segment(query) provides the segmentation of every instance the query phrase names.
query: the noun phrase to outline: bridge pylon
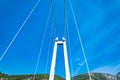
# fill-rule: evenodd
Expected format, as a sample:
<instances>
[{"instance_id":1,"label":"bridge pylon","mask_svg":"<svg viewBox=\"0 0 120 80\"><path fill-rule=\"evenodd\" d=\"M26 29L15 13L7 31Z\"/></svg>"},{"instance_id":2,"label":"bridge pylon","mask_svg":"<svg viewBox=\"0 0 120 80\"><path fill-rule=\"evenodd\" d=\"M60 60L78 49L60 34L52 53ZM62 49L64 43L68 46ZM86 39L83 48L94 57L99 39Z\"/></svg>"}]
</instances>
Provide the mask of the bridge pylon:
<instances>
[{"instance_id":1,"label":"bridge pylon","mask_svg":"<svg viewBox=\"0 0 120 80\"><path fill-rule=\"evenodd\" d=\"M58 40L58 36L55 40L55 42L54 47L52 60L50 73L49 80L54 80L55 70L56 59L57 53L57 46L62 45L63 45L64 55L65 68L66 80L71 80L70 77L69 65L68 61L68 57L67 50L66 41L64 37L63 36L63 40L61 41Z\"/></svg>"}]
</instances>

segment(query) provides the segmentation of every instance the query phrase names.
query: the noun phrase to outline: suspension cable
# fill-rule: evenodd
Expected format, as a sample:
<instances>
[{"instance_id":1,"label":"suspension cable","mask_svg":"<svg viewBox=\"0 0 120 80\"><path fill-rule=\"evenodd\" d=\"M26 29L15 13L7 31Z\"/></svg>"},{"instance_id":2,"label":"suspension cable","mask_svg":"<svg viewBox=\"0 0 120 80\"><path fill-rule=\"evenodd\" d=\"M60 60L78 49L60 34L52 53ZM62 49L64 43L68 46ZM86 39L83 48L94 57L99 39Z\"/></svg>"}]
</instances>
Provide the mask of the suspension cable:
<instances>
[{"instance_id":1,"label":"suspension cable","mask_svg":"<svg viewBox=\"0 0 120 80\"><path fill-rule=\"evenodd\" d=\"M66 12L67 9L66 4L66 0L64 0L64 8L65 6L64 11L64 18L65 16L64 20L65 18L64 27L64 35L66 38L66 40L68 35L68 43L70 56L70 62L71 66L70 64L71 68L71 77L73 75L73 71L72 60L71 47L70 43L69 30L68 22L67 15L67 10Z\"/></svg>"},{"instance_id":2,"label":"suspension cable","mask_svg":"<svg viewBox=\"0 0 120 80\"><path fill-rule=\"evenodd\" d=\"M55 18L55 14L53 13L55 13L54 9L53 0L51 0L52 13L52 22L54 29L54 39L56 36L56 31Z\"/></svg>"},{"instance_id":3,"label":"suspension cable","mask_svg":"<svg viewBox=\"0 0 120 80\"><path fill-rule=\"evenodd\" d=\"M47 72L48 66L47 68L48 64L48 60L50 55L50 52L51 42L53 38L52 39L53 32L53 28L54 28L52 23L52 27L50 32L50 36L48 48L48 52L46 53L48 53L47 57L46 61L47 59L45 70L45 74L47 73ZM44 77L45 80L46 80L46 75Z\"/></svg>"},{"instance_id":4,"label":"suspension cable","mask_svg":"<svg viewBox=\"0 0 120 80\"><path fill-rule=\"evenodd\" d=\"M28 15L25 19L24 21L15 35L12 39L7 47L0 58L0 62L2 60L11 46L15 40L16 38L19 34L28 20L32 14L33 13L40 2L40 0L38 0Z\"/></svg>"},{"instance_id":5,"label":"suspension cable","mask_svg":"<svg viewBox=\"0 0 120 80\"><path fill-rule=\"evenodd\" d=\"M92 80L90 73L90 72L87 60L85 50L83 46L82 40L81 37L78 26L77 22L74 11L72 5L71 1L69 0L70 5L72 13L76 27L77 32L79 39L82 50L82 51L86 65L89 77L90 80Z\"/></svg>"},{"instance_id":6,"label":"suspension cable","mask_svg":"<svg viewBox=\"0 0 120 80\"><path fill-rule=\"evenodd\" d=\"M72 60L72 55L71 51L71 47L70 43L71 45L70 41L69 30L68 22L67 15L66 13L66 30L68 38L68 43L70 56L70 62L71 66L70 64L71 68L71 77L73 75L73 71Z\"/></svg>"},{"instance_id":7,"label":"suspension cable","mask_svg":"<svg viewBox=\"0 0 120 80\"><path fill-rule=\"evenodd\" d=\"M40 59L43 46L46 34L48 25L49 20L51 12L51 8L50 6L49 14L47 19L47 23L46 24L44 33L41 44L38 57L35 69L33 80L35 80L35 77L37 76L35 76L37 72L39 64Z\"/></svg>"},{"instance_id":8,"label":"suspension cable","mask_svg":"<svg viewBox=\"0 0 120 80\"><path fill-rule=\"evenodd\" d=\"M66 0L64 0L64 37L66 37Z\"/></svg>"}]
</instances>

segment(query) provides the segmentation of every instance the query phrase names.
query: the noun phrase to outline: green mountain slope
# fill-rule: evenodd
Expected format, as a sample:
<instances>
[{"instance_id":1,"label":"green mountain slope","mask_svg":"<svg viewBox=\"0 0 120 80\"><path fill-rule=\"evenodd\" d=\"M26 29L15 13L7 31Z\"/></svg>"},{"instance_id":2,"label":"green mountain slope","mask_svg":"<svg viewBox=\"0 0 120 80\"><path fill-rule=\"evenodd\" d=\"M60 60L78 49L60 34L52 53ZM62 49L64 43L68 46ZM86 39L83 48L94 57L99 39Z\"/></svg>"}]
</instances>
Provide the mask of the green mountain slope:
<instances>
[{"instance_id":1,"label":"green mountain slope","mask_svg":"<svg viewBox=\"0 0 120 80\"><path fill-rule=\"evenodd\" d=\"M92 79L97 80L107 80L107 78L103 75L99 73L94 73L96 74L91 74L92 78ZM89 78L88 74L84 74L82 75L76 76L71 79L73 80L89 80Z\"/></svg>"},{"instance_id":2,"label":"green mountain slope","mask_svg":"<svg viewBox=\"0 0 120 80\"><path fill-rule=\"evenodd\" d=\"M118 74L114 75L102 73L91 73L92 80L120 80L120 71ZM33 80L34 75L9 75L1 73L0 74L0 80ZM72 78L71 80L89 80L89 78L88 74L81 74L83 75L79 75ZM37 78L34 80L48 80L49 78L49 74L38 74L34 77ZM66 80L58 76L55 76L54 80Z\"/></svg>"},{"instance_id":3,"label":"green mountain slope","mask_svg":"<svg viewBox=\"0 0 120 80\"><path fill-rule=\"evenodd\" d=\"M93 80L120 80L120 76L116 75L115 76L110 74L100 73L91 73L91 76ZM72 80L89 80L89 78L88 74L81 74L83 75L79 75L72 78Z\"/></svg>"},{"instance_id":4,"label":"green mountain slope","mask_svg":"<svg viewBox=\"0 0 120 80\"><path fill-rule=\"evenodd\" d=\"M0 74L0 80L4 79L2 80L33 80L34 75L8 75L1 73ZM47 74L38 74L35 76L35 80L48 80L49 79L49 75ZM58 76L56 76L55 75L54 80L64 80L64 79ZM1 78L2 78L2 79L1 79Z\"/></svg>"},{"instance_id":5,"label":"green mountain slope","mask_svg":"<svg viewBox=\"0 0 120 80\"><path fill-rule=\"evenodd\" d=\"M117 76L117 80L120 80L120 72L115 76Z\"/></svg>"},{"instance_id":6,"label":"green mountain slope","mask_svg":"<svg viewBox=\"0 0 120 80\"><path fill-rule=\"evenodd\" d=\"M3 77L5 78L9 76L8 75L0 72L0 78Z\"/></svg>"}]
</instances>

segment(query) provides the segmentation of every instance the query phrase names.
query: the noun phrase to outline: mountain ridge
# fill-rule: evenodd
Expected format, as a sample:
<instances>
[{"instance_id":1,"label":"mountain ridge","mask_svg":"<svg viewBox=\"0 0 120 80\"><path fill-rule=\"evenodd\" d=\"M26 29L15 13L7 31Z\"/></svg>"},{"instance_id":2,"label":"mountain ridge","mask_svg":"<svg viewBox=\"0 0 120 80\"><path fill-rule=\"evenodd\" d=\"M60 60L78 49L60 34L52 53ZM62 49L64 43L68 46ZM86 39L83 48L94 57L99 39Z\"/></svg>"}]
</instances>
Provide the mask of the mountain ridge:
<instances>
[{"instance_id":1,"label":"mountain ridge","mask_svg":"<svg viewBox=\"0 0 120 80\"><path fill-rule=\"evenodd\" d=\"M91 73L92 80L120 80L120 72L115 75L110 74L106 73ZM5 74L0 72L0 80L33 80L33 76L35 75L32 74L28 75L30 74L24 75L11 75ZM89 80L89 77L87 73L79 75L78 75L71 78L71 80ZM49 74L38 74L37 73L36 78L35 80L49 80ZM54 80L65 80L65 79L59 76L55 75L55 76Z\"/></svg>"},{"instance_id":2,"label":"mountain ridge","mask_svg":"<svg viewBox=\"0 0 120 80\"><path fill-rule=\"evenodd\" d=\"M91 78L94 80L120 80L120 72L115 75L110 74L106 73L101 73L95 72L97 73L93 72L95 73L89 73L91 74ZM87 73L85 74L78 75L73 77L72 80L89 80L89 77Z\"/></svg>"}]
</instances>

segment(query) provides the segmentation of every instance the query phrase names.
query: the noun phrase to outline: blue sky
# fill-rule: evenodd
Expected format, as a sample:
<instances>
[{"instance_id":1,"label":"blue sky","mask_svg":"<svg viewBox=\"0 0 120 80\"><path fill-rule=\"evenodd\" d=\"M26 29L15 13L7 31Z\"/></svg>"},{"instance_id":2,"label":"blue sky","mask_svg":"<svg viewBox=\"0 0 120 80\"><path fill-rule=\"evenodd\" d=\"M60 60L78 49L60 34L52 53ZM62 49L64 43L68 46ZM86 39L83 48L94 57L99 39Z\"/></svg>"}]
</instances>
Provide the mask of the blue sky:
<instances>
[{"instance_id":1,"label":"blue sky","mask_svg":"<svg viewBox=\"0 0 120 80\"><path fill-rule=\"evenodd\" d=\"M102 72L106 73L115 74L120 71L120 1L118 0L71 0L74 11L81 35L82 40L89 66L90 72ZM14 74L32 74L34 73L38 55L42 40L45 29L46 23L50 8L50 0L41 0L40 2L31 16L24 26L20 33L17 37L14 42L9 49L4 57L0 62L0 71L11 75ZM0 0L0 57L16 33L27 16L37 1L38 0ZM80 44L76 30L74 21L71 10L70 5L68 0L66 0L67 2L67 16L69 31L70 42L71 48L71 52L69 51L70 47L69 46L68 37L66 37L68 52L70 68L70 71L72 76L84 73L88 72L87 71L82 52ZM38 68L37 73L49 73L50 71L51 62L54 43L54 36L53 38L54 33L52 23L52 14L49 15L51 15L49 21L47 30L47 34L45 36L45 40L42 51ZM64 5L62 0L53 0L54 5L55 17L56 32L55 36L58 36L60 40L64 34ZM64 72L64 68L63 51L62 46L59 46L58 49L57 61L56 65L56 69L55 73L63 77L65 76ZM47 69L46 71L45 67L48 60L48 64ZM71 58L70 56L70 52L72 56ZM70 59L71 61L73 63L70 63ZM50 47L49 49L49 45L50 43ZM47 57L48 55L48 59L47 61Z\"/></svg>"}]
</instances>

